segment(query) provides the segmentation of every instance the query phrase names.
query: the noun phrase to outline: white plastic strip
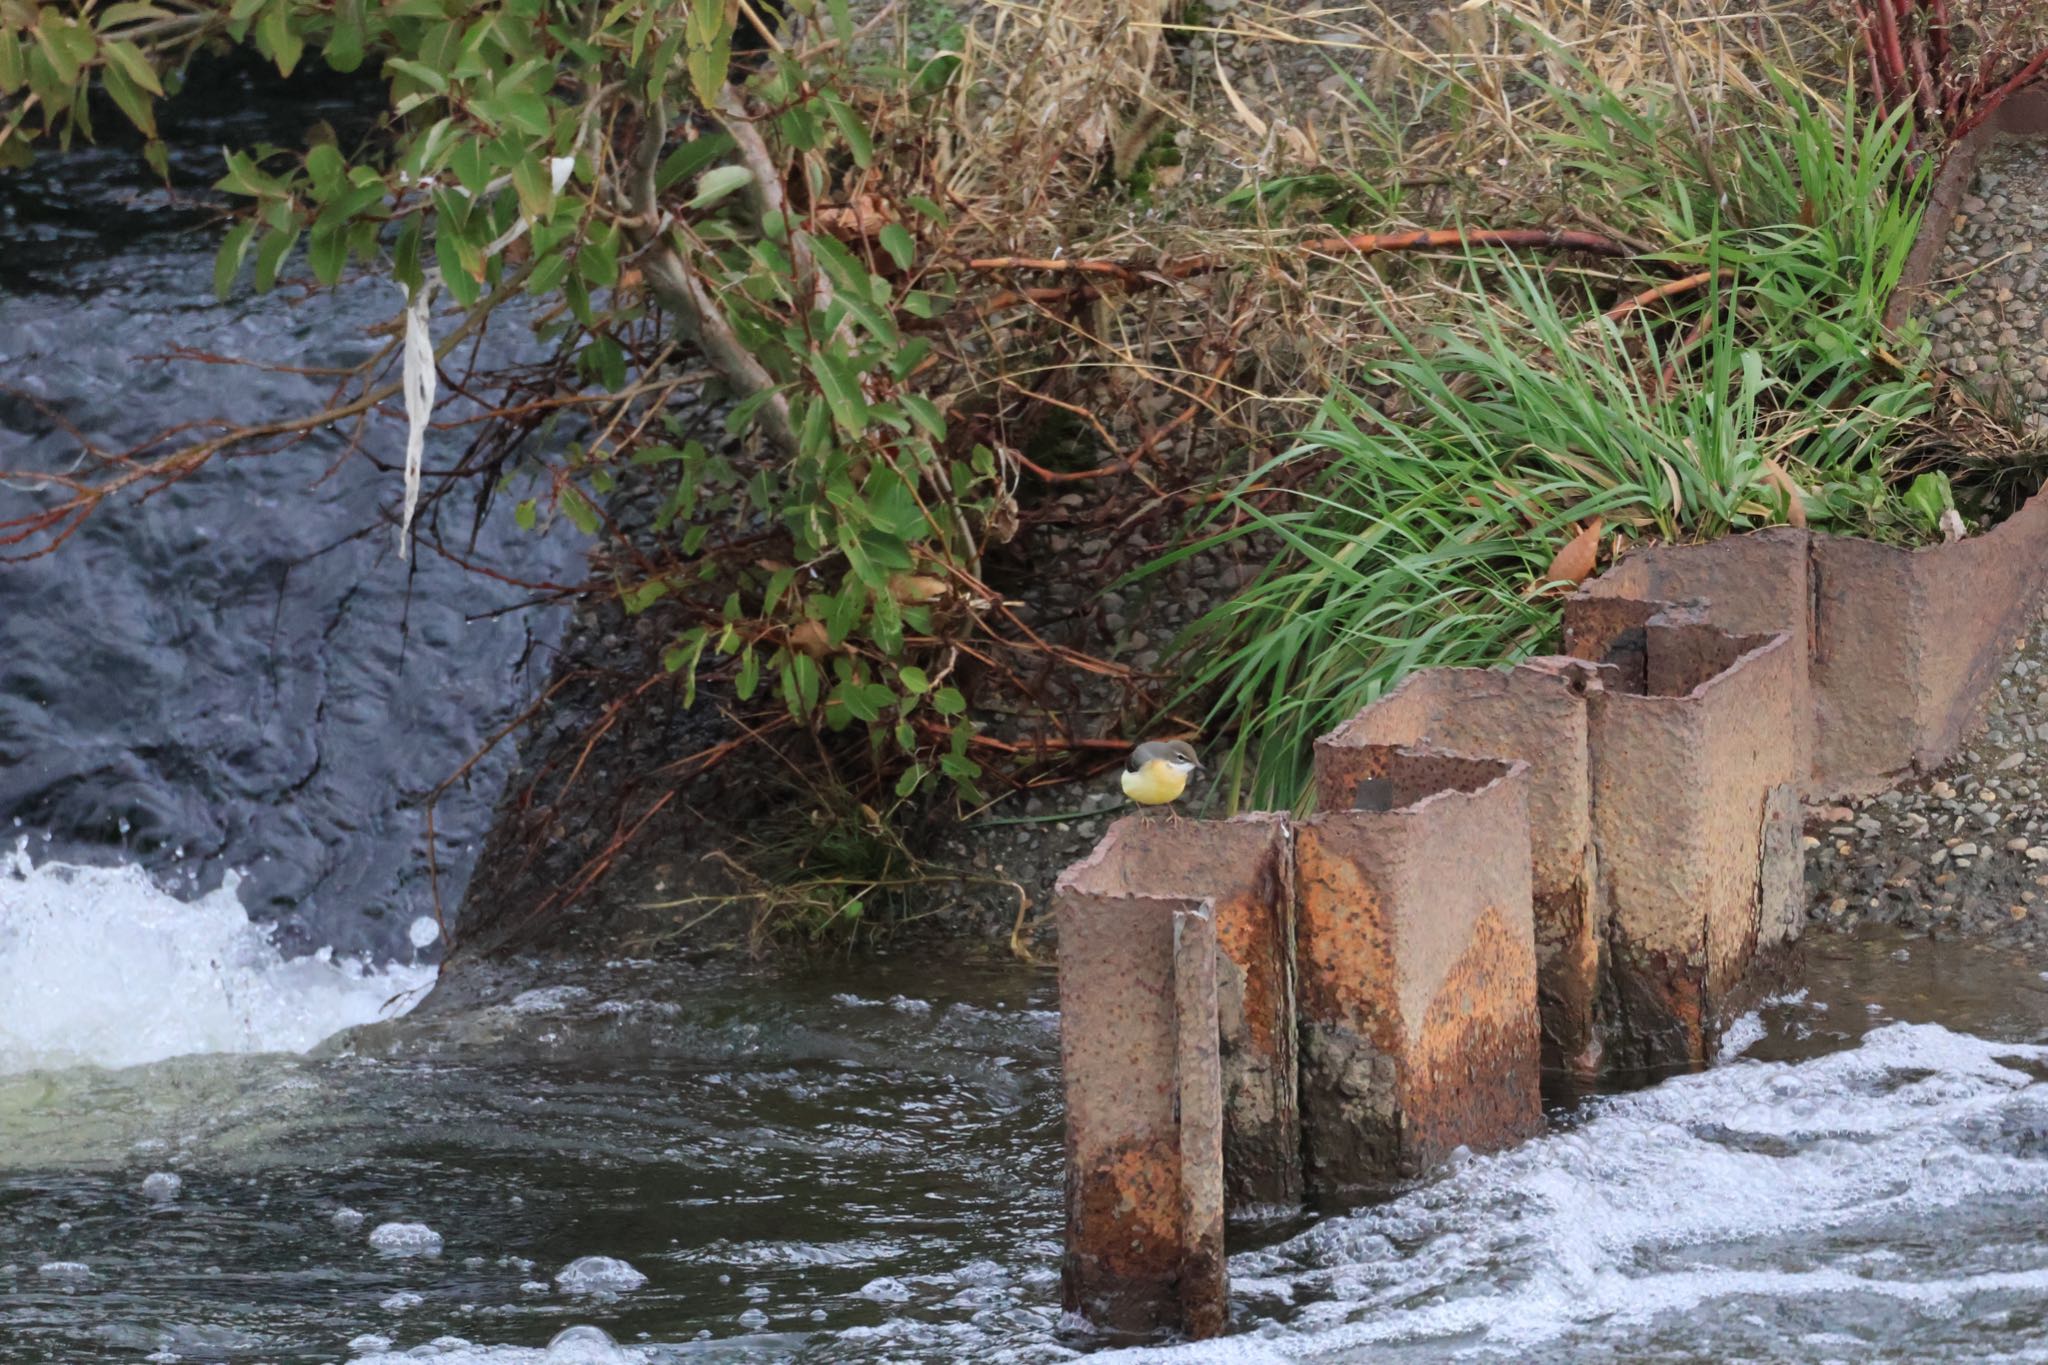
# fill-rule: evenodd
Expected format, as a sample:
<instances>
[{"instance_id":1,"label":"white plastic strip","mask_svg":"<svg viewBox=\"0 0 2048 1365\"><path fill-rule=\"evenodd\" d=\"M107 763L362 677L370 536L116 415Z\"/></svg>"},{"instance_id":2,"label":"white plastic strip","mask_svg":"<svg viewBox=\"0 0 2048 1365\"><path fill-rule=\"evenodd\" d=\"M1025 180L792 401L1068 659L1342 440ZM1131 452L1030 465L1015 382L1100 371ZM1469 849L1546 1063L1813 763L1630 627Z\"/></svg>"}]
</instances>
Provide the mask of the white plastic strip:
<instances>
[{"instance_id":1,"label":"white plastic strip","mask_svg":"<svg viewBox=\"0 0 2048 1365\"><path fill-rule=\"evenodd\" d=\"M408 426L404 468L404 498L398 548L401 560L408 558L410 529L417 505L425 433L435 401L437 376L428 316L435 281L429 277L410 298L406 310L402 383Z\"/></svg>"}]
</instances>

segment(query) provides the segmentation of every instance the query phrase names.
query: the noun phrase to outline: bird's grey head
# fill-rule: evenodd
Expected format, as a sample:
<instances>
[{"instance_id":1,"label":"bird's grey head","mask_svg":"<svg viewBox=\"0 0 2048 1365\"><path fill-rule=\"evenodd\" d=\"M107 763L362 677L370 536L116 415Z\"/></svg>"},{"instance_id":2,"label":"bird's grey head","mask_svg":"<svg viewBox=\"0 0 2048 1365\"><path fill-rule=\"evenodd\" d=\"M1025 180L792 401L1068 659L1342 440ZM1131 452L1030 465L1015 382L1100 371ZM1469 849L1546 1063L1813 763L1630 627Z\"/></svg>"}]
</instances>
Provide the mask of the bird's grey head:
<instances>
[{"instance_id":1,"label":"bird's grey head","mask_svg":"<svg viewBox=\"0 0 2048 1365\"><path fill-rule=\"evenodd\" d=\"M1184 741L1151 741L1135 746L1127 764L1129 771L1136 772L1149 762L1164 761L1184 772L1199 770L1202 766L1194 749Z\"/></svg>"}]
</instances>

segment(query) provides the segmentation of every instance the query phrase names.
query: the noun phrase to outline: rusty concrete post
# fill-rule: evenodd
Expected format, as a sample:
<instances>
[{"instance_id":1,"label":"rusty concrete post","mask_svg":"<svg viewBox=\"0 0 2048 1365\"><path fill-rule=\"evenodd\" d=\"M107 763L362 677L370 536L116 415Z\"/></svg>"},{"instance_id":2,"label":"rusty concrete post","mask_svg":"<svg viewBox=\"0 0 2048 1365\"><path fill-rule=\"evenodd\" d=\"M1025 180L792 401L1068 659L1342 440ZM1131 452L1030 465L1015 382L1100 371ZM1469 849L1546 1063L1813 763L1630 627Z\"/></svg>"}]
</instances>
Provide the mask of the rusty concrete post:
<instances>
[{"instance_id":1,"label":"rusty concrete post","mask_svg":"<svg viewBox=\"0 0 2048 1365\"><path fill-rule=\"evenodd\" d=\"M1537 658L1507 669L1448 668L1420 670L1317 742L1318 749L1427 743L1451 751L1527 762L1533 908L1544 1066L1588 1077L1599 1067L1599 1042L1595 1025L1602 935L1591 846L1586 694L1599 688L1602 669L1577 658ZM1352 801L1334 780L1317 794L1324 809L1342 809ZM1318 773L1332 780L1344 765L1325 761Z\"/></svg>"},{"instance_id":2,"label":"rusty concrete post","mask_svg":"<svg viewBox=\"0 0 2048 1365\"><path fill-rule=\"evenodd\" d=\"M1666 615L1648 620L1641 633L1643 670L1632 677L1620 671L1589 702L1592 815L1609 935L1607 1051L1611 1069L1642 1074L1701 1066L1710 1060L1722 1030L1762 979L1760 974L1798 932L1803 908L1798 796L1802 777L1800 660L1787 634L1739 635Z\"/></svg>"},{"instance_id":3,"label":"rusty concrete post","mask_svg":"<svg viewBox=\"0 0 2048 1365\"><path fill-rule=\"evenodd\" d=\"M1137 894L1116 888L1116 845L1107 839L1090 858L1063 873L1057 889L1063 1077L1066 1107L1066 1248L1062 1293L1067 1309L1114 1333L1142 1336L1169 1330L1199 1339L1222 1332L1228 1307L1224 1257L1223 1126L1215 907L1209 899Z\"/></svg>"},{"instance_id":4,"label":"rusty concrete post","mask_svg":"<svg viewBox=\"0 0 2048 1365\"><path fill-rule=\"evenodd\" d=\"M1462 1146L1482 1150L1503 1146L1541 1129L1536 971L1531 905L1527 764L1440 753L1421 746L1343 745L1317 748L1318 791L1343 797L1297 830L1297 959L1302 1039L1302 1113L1309 1179L1316 1193L1339 1196L1416 1173Z\"/></svg>"},{"instance_id":5,"label":"rusty concrete post","mask_svg":"<svg viewBox=\"0 0 2048 1365\"><path fill-rule=\"evenodd\" d=\"M1213 905L1218 949L1218 1001L1223 1075L1225 1192L1231 1209L1298 1206L1302 1197L1294 990L1294 934L1292 829L1284 814L1258 813L1221 821L1128 817L1113 824L1093 855L1063 877L1061 888L1115 895L1148 895L1205 899Z\"/></svg>"}]
</instances>

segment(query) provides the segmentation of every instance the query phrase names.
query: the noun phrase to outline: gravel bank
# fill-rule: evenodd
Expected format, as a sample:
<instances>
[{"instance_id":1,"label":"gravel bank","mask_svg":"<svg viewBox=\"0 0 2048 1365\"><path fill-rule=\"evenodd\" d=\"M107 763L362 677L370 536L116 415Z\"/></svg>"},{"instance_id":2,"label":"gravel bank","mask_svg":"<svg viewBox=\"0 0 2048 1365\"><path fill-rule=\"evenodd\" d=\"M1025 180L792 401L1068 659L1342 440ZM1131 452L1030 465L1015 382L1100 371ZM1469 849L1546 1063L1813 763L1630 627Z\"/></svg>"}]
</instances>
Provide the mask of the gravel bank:
<instances>
[{"instance_id":1,"label":"gravel bank","mask_svg":"<svg viewBox=\"0 0 2048 1365\"><path fill-rule=\"evenodd\" d=\"M2048 235L2048 143L2018 140L1995 143L1984 152L1970 193L1963 200L1933 277L1938 286L1961 287L1959 295L1929 315L1934 357L1977 393L1991 410L2036 432L2048 427L2048 252L2037 250L2037 242Z\"/></svg>"},{"instance_id":2,"label":"gravel bank","mask_svg":"<svg viewBox=\"0 0 2048 1365\"><path fill-rule=\"evenodd\" d=\"M2048 618L2043 618L2007 665L1979 732L1939 774L1860 803L1808 808L1810 921L1838 931L1882 923L1939 937L1966 934L2005 943L2048 946L2048 738ZM1934 357L1978 393L1990 409L2036 433L2048 428L2048 257L2036 242L2048 233L2048 144L2006 140L1986 149L1933 275L1955 295L1928 314Z\"/></svg>"},{"instance_id":3,"label":"gravel bank","mask_svg":"<svg viewBox=\"0 0 2048 1365\"><path fill-rule=\"evenodd\" d=\"M1982 730L1937 776L1855 804L1808 808L1808 879L1811 921L1838 931L1885 923L1939 937L1968 934L2003 942L2048 946L2048 750L2048 615L2043 615L2001 677Z\"/></svg>"}]
</instances>

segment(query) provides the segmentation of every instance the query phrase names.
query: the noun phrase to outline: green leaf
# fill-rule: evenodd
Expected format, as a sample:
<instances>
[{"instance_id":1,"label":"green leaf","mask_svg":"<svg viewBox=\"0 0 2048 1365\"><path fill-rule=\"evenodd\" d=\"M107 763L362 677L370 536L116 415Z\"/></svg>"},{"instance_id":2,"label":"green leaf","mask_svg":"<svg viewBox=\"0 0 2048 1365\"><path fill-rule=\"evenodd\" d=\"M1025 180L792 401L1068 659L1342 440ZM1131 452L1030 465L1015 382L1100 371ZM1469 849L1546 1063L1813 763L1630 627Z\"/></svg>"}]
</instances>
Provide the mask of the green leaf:
<instances>
[{"instance_id":1,"label":"green leaf","mask_svg":"<svg viewBox=\"0 0 2048 1365\"><path fill-rule=\"evenodd\" d=\"M113 65L117 66L141 89L156 97L163 97L165 92L156 71L147 58L131 43L118 40L109 40L104 47Z\"/></svg>"},{"instance_id":2,"label":"green leaf","mask_svg":"<svg viewBox=\"0 0 2048 1365\"><path fill-rule=\"evenodd\" d=\"M329 68L345 74L353 72L360 66L365 52L366 33L362 15L363 0L338 0L333 26L322 54Z\"/></svg>"},{"instance_id":3,"label":"green leaf","mask_svg":"<svg viewBox=\"0 0 2048 1365\"><path fill-rule=\"evenodd\" d=\"M944 440L947 428L943 418L935 404L921 395L910 393L899 394L899 400L914 422L935 440Z\"/></svg>"},{"instance_id":4,"label":"green leaf","mask_svg":"<svg viewBox=\"0 0 2048 1365\"><path fill-rule=\"evenodd\" d=\"M866 169L873 163L874 147L871 135L857 115L841 96L829 89L820 94L830 115L848 144L849 150L857 166Z\"/></svg>"},{"instance_id":5,"label":"green leaf","mask_svg":"<svg viewBox=\"0 0 2048 1365\"><path fill-rule=\"evenodd\" d=\"M799 716L808 716L817 706L821 679L816 663L807 655L799 653L791 656L786 671L792 689L789 698L793 712Z\"/></svg>"},{"instance_id":6,"label":"green leaf","mask_svg":"<svg viewBox=\"0 0 2048 1365\"><path fill-rule=\"evenodd\" d=\"M66 87L76 83L84 61L89 60L91 52L80 55L69 38L69 21L57 20L50 23L39 23L34 30L41 54L60 83ZM93 41L89 30L87 36L88 42Z\"/></svg>"},{"instance_id":7,"label":"green leaf","mask_svg":"<svg viewBox=\"0 0 2048 1365\"><path fill-rule=\"evenodd\" d=\"M138 0L124 0L98 11L99 27L103 33L122 24L146 20L172 17L171 12L152 4L142 3Z\"/></svg>"},{"instance_id":8,"label":"green leaf","mask_svg":"<svg viewBox=\"0 0 2048 1365\"><path fill-rule=\"evenodd\" d=\"M348 238L345 232L333 227L316 227L310 235L308 243L308 262L322 286L332 286L338 281L345 267L348 251Z\"/></svg>"},{"instance_id":9,"label":"green leaf","mask_svg":"<svg viewBox=\"0 0 2048 1365\"><path fill-rule=\"evenodd\" d=\"M750 645L742 654L741 665L735 680L735 696L742 701L750 701L758 687L760 672L759 655Z\"/></svg>"},{"instance_id":10,"label":"green leaf","mask_svg":"<svg viewBox=\"0 0 2048 1365\"><path fill-rule=\"evenodd\" d=\"M914 666L907 666L899 670L899 679L905 688L915 694L922 694L930 689L929 677L924 669Z\"/></svg>"},{"instance_id":11,"label":"green leaf","mask_svg":"<svg viewBox=\"0 0 2048 1365\"><path fill-rule=\"evenodd\" d=\"M980 776L982 772L981 767L972 760L960 755L950 754L939 755L939 765L947 775L964 782Z\"/></svg>"},{"instance_id":12,"label":"green leaf","mask_svg":"<svg viewBox=\"0 0 2048 1365\"><path fill-rule=\"evenodd\" d=\"M842 682L834 688L832 700L843 708L854 718L871 724L880 719L880 711L874 704L865 687L848 682Z\"/></svg>"},{"instance_id":13,"label":"green leaf","mask_svg":"<svg viewBox=\"0 0 2048 1365\"><path fill-rule=\"evenodd\" d=\"M512 179L522 212L532 221L546 220L553 212L555 197L549 172L538 157L529 156L520 159L512 167Z\"/></svg>"},{"instance_id":14,"label":"green leaf","mask_svg":"<svg viewBox=\"0 0 2048 1365\"><path fill-rule=\"evenodd\" d=\"M797 570L790 568L782 568L774 571L765 590L761 614L765 616L773 614L783 595L794 581Z\"/></svg>"},{"instance_id":15,"label":"green leaf","mask_svg":"<svg viewBox=\"0 0 2048 1365\"><path fill-rule=\"evenodd\" d=\"M905 770L899 777L894 787L895 795L899 798L907 798L914 792L928 770L920 766L913 766Z\"/></svg>"},{"instance_id":16,"label":"green leaf","mask_svg":"<svg viewBox=\"0 0 2048 1365\"><path fill-rule=\"evenodd\" d=\"M805 237L821 267L837 289L837 301L845 305L873 335L892 348L900 343L894 319L874 303L877 281L855 257L836 239L805 233Z\"/></svg>"},{"instance_id":17,"label":"green leaf","mask_svg":"<svg viewBox=\"0 0 2048 1365\"><path fill-rule=\"evenodd\" d=\"M304 51L304 39L293 26L290 5L280 0L265 11L256 28L259 48L266 50L275 62L281 75L290 77Z\"/></svg>"},{"instance_id":18,"label":"green leaf","mask_svg":"<svg viewBox=\"0 0 2048 1365\"><path fill-rule=\"evenodd\" d=\"M18 35L11 29L0 25L0 95L12 95L28 82L29 77L27 60Z\"/></svg>"},{"instance_id":19,"label":"green leaf","mask_svg":"<svg viewBox=\"0 0 2048 1365\"><path fill-rule=\"evenodd\" d=\"M629 616L643 613L647 608L668 595L668 583L659 579L653 579L628 590L621 595L622 605Z\"/></svg>"},{"instance_id":20,"label":"green leaf","mask_svg":"<svg viewBox=\"0 0 2048 1365\"><path fill-rule=\"evenodd\" d=\"M404 76L436 94L444 94L448 87L447 80L441 73L418 61L393 57L386 60L384 69L388 72L395 72Z\"/></svg>"},{"instance_id":21,"label":"green leaf","mask_svg":"<svg viewBox=\"0 0 2048 1365\"><path fill-rule=\"evenodd\" d=\"M932 696L932 705L939 714L950 717L964 714L967 708L964 697L957 688L945 686L938 689Z\"/></svg>"},{"instance_id":22,"label":"green leaf","mask_svg":"<svg viewBox=\"0 0 2048 1365\"><path fill-rule=\"evenodd\" d=\"M257 250L252 283L257 292L266 293L274 286L277 274L284 257L297 242L299 233L295 227L287 230L272 230L266 234Z\"/></svg>"},{"instance_id":23,"label":"green leaf","mask_svg":"<svg viewBox=\"0 0 2048 1365\"><path fill-rule=\"evenodd\" d=\"M225 300L229 294L257 225L253 220L244 220L229 231L217 253L214 271L214 289L217 297Z\"/></svg>"},{"instance_id":24,"label":"green leaf","mask_svg":"<svg viewBox=\"0 0 2048 1365\"><path fill-rule=\"evenodd\" d=\"M347 168L338 149L332 143L322 143L309 150L306 159L307 172L313 183L317 197L324 201L342 187Z\"/></svg>"},{"instance_id":25,"label":"green leaf","mask_svg":"<svg viewBox=\"0 0 2048 1365\"><path fill-rule=\"evenodd\" d=\"M752 172L740 165L724 165L706 171L699 181L696 193L686 206L692 210L707 208L753 182Z\"/></svg>"},{"instance_id":26,"label":"green leaf","mask_svg":"<svg viewBox=\"0 0 2048 1365\"><path fill-rule=\"evenodd\" d=\"M102 86L109 96L122 111L132 125L149 137L154 138L157 132L153 106L147 95L140 91L120 67L109 65L102 70Z\"/></svg>"},{"instance_id":27,"label":"green leaf","mask_svg":"<svg viewBox=\"0 0 2048 1365\"><path fill-rule=\"evenodd\" d=\"M698 137L693 141L684 142L661 163L656 176L657 189L664 190L696 173L733 150L732 139L725 133L710 133Z\"/></svg>"},{"instance_id":28,"label":"green leaf","mask_svg":"<svg viewBox=\"0 0 2048 1365\"><path fill-rule=\"evenodd\" d=\"M1924 473L1916 477L1904 495L1905 504L1916 513L1928 531L1937 529L1943 513L1953 507L1953 493L1947 474L1937 471Z\"/></svg>"},{"instance_id":29,"label":"green leaf","mask_svg":"<svg viewBox=\"0 0 2048 1365\"><path fill-rule=\"evenodd\" d=\"M847 435L858 435L866 425L868 409L859 384L858 374L849 360L833 351L814 348L810 354L810 366L835 420Z\"/></svg>"},{"instance_id":30,"label":"green leaf","mask_svg":"<svg viewBox=\"0 0 2048 1365\"><path fill-rule=\"evenodd\" d=\"M896 223L889 223L882 228L879 239L882 247L900 269L907 270L911 267L915 254L915 242L908 230Z\"/></svg>"},{"instance_id":31,"label":"green leaf","mask_svg":"<svg viewBox=\"0 0 2048 1365\"><path fill-rule=\"evenodd\" d=\"M537 512L535 500L529 497L517 503L514 510L515 522L520 529L530 531L534 529L537 521Z\"/></svg>"},{"instance_id":32,"label":"green leaf","mask_svg":"<svg viewBox=\"0 0 2048 1365\"><path fill-rule=\"evenodd\" d=\"M601 523L598 514L579 489L570 484L564 488L558 500L559 508L581 532L587 535L596 535Z\"/></svg>"}]
</instances>

